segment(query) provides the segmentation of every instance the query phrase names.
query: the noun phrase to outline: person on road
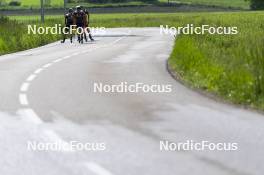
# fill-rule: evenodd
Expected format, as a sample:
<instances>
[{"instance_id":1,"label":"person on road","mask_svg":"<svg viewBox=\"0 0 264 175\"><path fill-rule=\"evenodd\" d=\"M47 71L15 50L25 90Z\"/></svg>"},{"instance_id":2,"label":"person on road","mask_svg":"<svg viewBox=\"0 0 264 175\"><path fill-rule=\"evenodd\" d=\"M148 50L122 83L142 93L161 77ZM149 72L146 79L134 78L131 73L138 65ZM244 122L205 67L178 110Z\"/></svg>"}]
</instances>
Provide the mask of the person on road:
<instances>
[{"instance_id":1,"label":"person on road","mask_svg":"<svg viewBox=\"0 0 264 175\"><path fill-rule=\"evenodd\" d=\"M83 11L81 7L82 6L78 6L77 5L76 10L73 15L74 19L73 17L74 21L74 26L75 24L77 29L78 41L79 43L83 43L83 37L84 29L86 21L86 15Z\"/></svg>"},{"instance_id":2,"label":"person on road","mask_svg":"<svg viewBox=\"0 0 264 175\"><path fill-rule=\"evenodd\" d=\"M95 41L94 40L92 37L91 32L89 28L90 19L90 15L87 9L84 9L84 13L86 14L86 24L85 28L87 28L87 31L85 29L85 33L84 33L86 41L87 42L86 32L89 32L88 33L89 38L91 41Z\"/></svg>"},{"instance_id":3,"label":"person on road","mask_svg":"<svg viewBox=\"0 0 264 175\"><path fill-rule=\"evenodd\" d=\"M66 35L66 31L68 33L69 31L70 33L70 40L71 44L72 42L72 37L73 37L71 32L70 31L70 28L74 21L73 20L73 12L74 12L72 8L71 8L67 11L69 12L65 14L65 25L66 29L64 34L63 32L63 41L62 39L61 43L64 43L66 39L67 34Z\"/></svg>"}]
</instances>

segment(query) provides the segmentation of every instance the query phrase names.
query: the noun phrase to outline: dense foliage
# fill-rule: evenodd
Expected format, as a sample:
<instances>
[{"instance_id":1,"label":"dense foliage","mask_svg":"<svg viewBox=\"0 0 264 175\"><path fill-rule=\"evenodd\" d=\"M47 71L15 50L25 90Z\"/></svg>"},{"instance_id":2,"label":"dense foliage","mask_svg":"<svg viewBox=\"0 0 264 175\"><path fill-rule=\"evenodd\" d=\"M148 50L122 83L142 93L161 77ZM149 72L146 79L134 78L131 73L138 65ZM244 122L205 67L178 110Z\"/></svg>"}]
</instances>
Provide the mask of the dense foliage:
<instances>
[{"instance_id":1,"label":"dense foliage","mask_svg":"<svg viewBox=\"0 0 264 175\"><path fill-rule=\"evenodd\" d=\"M264 9L264 0L250 0L251 2L251 8L254 10L259 10Z\"/></svg>"}]
</instances>

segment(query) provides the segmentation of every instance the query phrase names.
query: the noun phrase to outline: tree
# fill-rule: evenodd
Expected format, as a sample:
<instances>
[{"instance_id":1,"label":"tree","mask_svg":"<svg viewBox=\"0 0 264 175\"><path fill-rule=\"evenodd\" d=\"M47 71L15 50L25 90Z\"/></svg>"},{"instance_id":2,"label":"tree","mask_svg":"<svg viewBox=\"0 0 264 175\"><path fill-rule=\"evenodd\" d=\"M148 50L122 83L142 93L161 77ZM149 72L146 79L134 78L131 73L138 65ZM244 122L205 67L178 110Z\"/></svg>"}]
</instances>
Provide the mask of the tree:
<instances>
[{"instance_id":1,"label":"tree","mask_svg":"<svg viewBox=\"0 0 264 175\"><path fill-rule=\"evenodd\" d=\"M249 0L250 2L251 9L255 10L259 10L264 9L264 0Z\"/></svg>"}]
</instances>

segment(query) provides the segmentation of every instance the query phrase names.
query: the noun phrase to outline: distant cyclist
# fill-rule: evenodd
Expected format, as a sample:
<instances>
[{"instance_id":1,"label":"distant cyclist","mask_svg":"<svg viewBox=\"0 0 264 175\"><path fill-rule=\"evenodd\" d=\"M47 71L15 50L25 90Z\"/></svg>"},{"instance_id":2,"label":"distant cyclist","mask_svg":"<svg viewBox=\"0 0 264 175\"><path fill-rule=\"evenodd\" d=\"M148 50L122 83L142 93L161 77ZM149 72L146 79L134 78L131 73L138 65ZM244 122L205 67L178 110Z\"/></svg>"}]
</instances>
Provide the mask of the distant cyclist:
<instances>
[{"instance_id":1,"label":"distant cyclist","mask_svg":"<svg viewBox=\"0 0 264 175\"><path fill-rule=\"evenodd\" d=\"M77 30L78 36L78 41L79 43L83 43L83 32L84 34L83 30L85 26L86 19L86 15L82 9L81 6L77 6L76 9L76 10L73 15L74 19L73 17L74 21L74 25L76 25L78 32Z\"/></svg>"},{"instance_id":2,"label":"distant cyclist","mask_svg":"<svg viewBox=\"0 0 264 175\"><path fill-rule=\"evenodd\" d=\"M94 40L92 37L91 32L89 28L90 19L90 15L87 9L84 9L84 13L86 14L86 23L85 27L87 28L88 35L91 41L95 41ZM87 42L86 34L85 32L85 37Z\"/></svg>"},{"instance_id":3,"label":"distant cyclist","mask_svg":"<svg viewBox=\"0 0 264 175\"><path fill-rule=\"evenodd\" d=\"M74 21L73 16L73 12L74 12L72 8L71 8L67 11L69 12L65 14L65 25L66 29L65 32L70 32L70 26L73 25ZM63 34L63 41L62 39L61 43L64 43L66 39L66 35L68 34L64 33ZM71 33L70 36L70 40L72 44L72 37L73 37Z\"/></svg>"}]
</instances>

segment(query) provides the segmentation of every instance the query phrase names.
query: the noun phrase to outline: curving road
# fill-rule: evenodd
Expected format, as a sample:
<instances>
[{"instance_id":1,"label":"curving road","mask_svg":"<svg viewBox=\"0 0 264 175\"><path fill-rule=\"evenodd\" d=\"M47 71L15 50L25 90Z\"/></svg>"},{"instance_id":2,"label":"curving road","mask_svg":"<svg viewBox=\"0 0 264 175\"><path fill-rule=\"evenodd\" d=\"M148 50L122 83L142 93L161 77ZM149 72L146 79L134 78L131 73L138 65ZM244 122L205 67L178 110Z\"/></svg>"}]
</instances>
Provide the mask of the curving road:
<instances>
[{"instance_id":1,"label":"curving road","mask_svg":"<svg viewBox=\"0 0 264 175\"><path fill-rule=\"evenodd\" d=\"M247 175L262 175L264 171L263 163L264 159L264 120L263 115L217 102L202 96L181 85L170 76L166 69L166 61L172 49L174 37L168 36L160 36L158 28L120 28L108 30L106 34L98 35L95 42L89 42L82 45L67 42L63 44L56 42L43 47L7 55L0 57L0 139L1 145L0 174L7 175L48 175L149 175ZM131 85L140 82L146 84L172 85L172 93L94 93L94 83L113 84L119 84L124 81ZM214 143L238 143L238 151L160 151L160 141L169 141L173 143L185 142L189 140L196 142L207 141ZM67 144L71 141L76 141L84 143L105 143L106 151L36 151L28 150L28 141L45 142L59 142Z\"/></svg>"}]
</instances>

